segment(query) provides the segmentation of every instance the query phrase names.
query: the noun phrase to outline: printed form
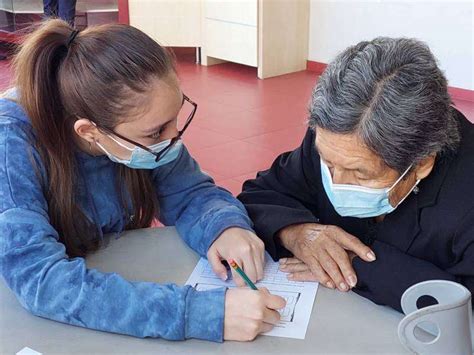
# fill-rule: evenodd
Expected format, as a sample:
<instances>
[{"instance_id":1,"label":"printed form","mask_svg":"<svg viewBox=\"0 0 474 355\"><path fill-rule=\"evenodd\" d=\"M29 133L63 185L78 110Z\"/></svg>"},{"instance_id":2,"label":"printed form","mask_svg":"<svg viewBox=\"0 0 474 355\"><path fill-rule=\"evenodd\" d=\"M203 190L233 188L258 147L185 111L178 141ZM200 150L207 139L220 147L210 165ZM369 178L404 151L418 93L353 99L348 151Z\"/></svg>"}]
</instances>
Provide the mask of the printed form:
<instances>
[{"instance_id":1,"label":"printed form","mask_svg":"<svg viewBox=\"0 0 474 355\"><path fill-rule=\"evenodd\" d=\"M288 280L285 273L280 271L278 262L274 262L267 253L265 259L264 278L255 285L258 287L265 287L273 294L283 297L287 303L285 308L280 311L281 317L280 323L269 332L263 334L265 335L300 339L304 339L309 322L315 297L318 287L318 283L314 282L301 282ZM224 282L214 274L210 265L205 258L201 258L186 283L192 286L199 291L222 287L232 288L236 287L232 279L232 275L229 269L229 279Z\"/></svg>"}]
</instances>

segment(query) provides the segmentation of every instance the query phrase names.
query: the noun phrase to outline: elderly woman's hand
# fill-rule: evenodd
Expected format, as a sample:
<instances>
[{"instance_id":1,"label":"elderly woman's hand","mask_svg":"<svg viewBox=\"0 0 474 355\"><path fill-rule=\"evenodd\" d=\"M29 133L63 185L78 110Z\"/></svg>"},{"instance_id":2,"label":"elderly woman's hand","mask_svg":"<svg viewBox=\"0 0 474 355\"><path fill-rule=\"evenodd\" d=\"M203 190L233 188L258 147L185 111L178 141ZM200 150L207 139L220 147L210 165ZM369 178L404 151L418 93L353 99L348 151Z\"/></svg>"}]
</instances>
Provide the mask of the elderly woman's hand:
<instances>
[{"instance_id":1,"label":"elderly woman's hand","mask_svg":"<svg viewBox=\"0 0 474 355\"><path fill-rule=\"evenodd\" d=\"M356 285L357 277L352 265L352 257L358 256L365 261L370 262L375 260L375 255L371 249L364 244L356 237L335 226L310 223L289 226L281 230L278 235L283 245L294 254L295 258L281 260L280 269L285 272L289 272L288 278L292 280L306 281L310 280L319 282L329 288L337 287L340 291L347 291Z\"/></svg>"}]
</instances>

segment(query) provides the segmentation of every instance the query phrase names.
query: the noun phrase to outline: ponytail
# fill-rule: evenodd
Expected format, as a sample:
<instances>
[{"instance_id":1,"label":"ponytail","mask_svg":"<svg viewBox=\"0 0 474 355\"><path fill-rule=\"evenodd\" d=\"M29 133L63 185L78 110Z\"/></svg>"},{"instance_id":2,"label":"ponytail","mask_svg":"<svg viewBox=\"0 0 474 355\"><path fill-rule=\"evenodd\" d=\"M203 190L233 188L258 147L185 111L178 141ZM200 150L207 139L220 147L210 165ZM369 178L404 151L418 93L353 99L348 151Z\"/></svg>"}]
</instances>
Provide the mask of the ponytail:
<instances>
[{"instance_id":1,"label":"ponytail","mask_svg":"<svg viewBox=\"0 0 474 355\"><path fill-rule=\"evenodd\" d=\"M65 244L67 252L72 256L85 255L86 250L93 250L98 248L98 232L85 217L75 203L73 186L77 186L76 181L74 154L71 120L67 120L67 115L61 102L61 97L58 86L58 71L68 53L67 42L72 30L68 24L59 20L54 20L44 24L37 30L29 35L21 47L13 62L15 74L15 85L19 92L19 101L28 115L32 125L35 136L35 144L46 169L48 182L43 182L43 188L48 204L48 211L50 222L58 231L61 242ZM96 237L91 238L91 234Z\"/></svg>"}]
</instances>

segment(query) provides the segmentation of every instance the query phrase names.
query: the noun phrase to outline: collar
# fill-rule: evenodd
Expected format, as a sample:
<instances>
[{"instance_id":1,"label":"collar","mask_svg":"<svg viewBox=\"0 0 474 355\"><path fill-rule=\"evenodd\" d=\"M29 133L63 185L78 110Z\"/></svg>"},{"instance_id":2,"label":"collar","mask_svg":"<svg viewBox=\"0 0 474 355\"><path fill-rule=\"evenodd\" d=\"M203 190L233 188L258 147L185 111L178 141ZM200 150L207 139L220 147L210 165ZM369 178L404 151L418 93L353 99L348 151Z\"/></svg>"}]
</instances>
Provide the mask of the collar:
<instances>
[{"instance_id":1,"label":"collar","mask_svg":"<svg viewBox=\"0 0 474 355\"><path fill-rule=\"evenodd\" d=\"M450 166L453 160L453 157L448 157L437 157L432 171L428 177L420 181L419 186L419 192L417 198L418 202L417 207L421 209L436 204L437 198L442 185L445 179Z\"/></svg>"},{"instance_id":2,"label":"collar","mask_svg":"<svg viewBox=\"0 0 474 355\"><path fill-rule=\"evenodd\" d=\"M436 158L433 170L428 177L422 180L419 184L419 191L417 201L418 208L428 207L436 204L439 193L450 168L456 160L463 158L463 137L466 130L471 128L471 125L463 114L453 107L458 123L461 139L460 145L456 151L445 154Z\"/></svg>"}]
</instances>

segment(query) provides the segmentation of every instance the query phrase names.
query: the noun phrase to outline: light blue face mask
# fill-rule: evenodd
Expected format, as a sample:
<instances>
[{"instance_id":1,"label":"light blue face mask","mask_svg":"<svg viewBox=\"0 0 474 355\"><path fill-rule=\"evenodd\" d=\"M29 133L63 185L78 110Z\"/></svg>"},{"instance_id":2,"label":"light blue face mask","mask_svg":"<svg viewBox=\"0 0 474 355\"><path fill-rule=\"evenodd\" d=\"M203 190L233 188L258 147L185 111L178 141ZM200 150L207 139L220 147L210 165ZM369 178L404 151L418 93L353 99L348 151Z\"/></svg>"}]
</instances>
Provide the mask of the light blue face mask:
<instances>
[{"instance_id":1,"label":"light blue face mask","mask_svg":"<svg viewBox=\"0 0 474 355\"><path fill-rule=\"evenodd\" d=\"M401 180L407 173L410 169L411 165L391 187L377 189L365 187L359 185L337 184L333 183L330 170L321 158L321 173L323 185L329 199L335 209L339 215L362 218L374 217L383 215L391 212L396 209L415 188L421 180L417 180L415 184L407 194L396 206L392 206L389 201L389 193Z\"/></svg>"},{"instance_id":2,"label":"light blue face mask","mask_svg":"<svg viewBox=\"0 0 474 355\"><path fill-rule=\"evenodd\" d=\"M156 156L137 146L131 148L125 145L113 137L108 135L115 142L122 147L131 152L130 159L121 159L108 152L100 143L96 142L97 146L107 155L109 159L117 163L123 164L132 169L154 169L160 166L162 166L175 160L178 156L182 147L182 141L180 140L173 145L156 163ZM170 143L172 139L169 139L147 147L147 148L156 153L158 153L167 147Z\"/></svg>"}]
</instances>

